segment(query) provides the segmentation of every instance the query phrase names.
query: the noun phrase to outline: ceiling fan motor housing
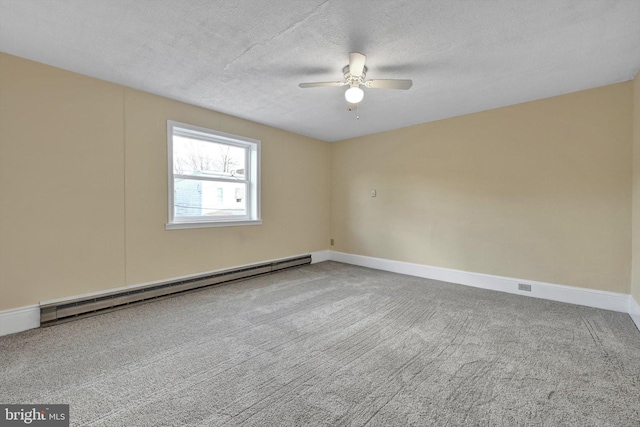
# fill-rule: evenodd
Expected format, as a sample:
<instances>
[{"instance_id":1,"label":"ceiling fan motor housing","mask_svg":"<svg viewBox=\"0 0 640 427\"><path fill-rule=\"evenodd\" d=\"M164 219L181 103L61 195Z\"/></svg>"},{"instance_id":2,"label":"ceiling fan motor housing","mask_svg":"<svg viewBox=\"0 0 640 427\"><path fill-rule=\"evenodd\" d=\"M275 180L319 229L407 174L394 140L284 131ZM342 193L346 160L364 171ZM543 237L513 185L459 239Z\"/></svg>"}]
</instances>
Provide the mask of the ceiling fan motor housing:
<instances>
[{"instance_id":1,"label":"ceiling fan motor housing","mask_svg":"<svg viewBox=\"0 0 640 427\"><path fill-rule=\"evenodd\" d=\"M358 76L353 76L350 72L350 68L347 64L343 69L343 74L346 82L352 87L361 85L364 81L367 72L367 68L365 65L363 68L362 75Z\"/></svg>"}]
</instances>

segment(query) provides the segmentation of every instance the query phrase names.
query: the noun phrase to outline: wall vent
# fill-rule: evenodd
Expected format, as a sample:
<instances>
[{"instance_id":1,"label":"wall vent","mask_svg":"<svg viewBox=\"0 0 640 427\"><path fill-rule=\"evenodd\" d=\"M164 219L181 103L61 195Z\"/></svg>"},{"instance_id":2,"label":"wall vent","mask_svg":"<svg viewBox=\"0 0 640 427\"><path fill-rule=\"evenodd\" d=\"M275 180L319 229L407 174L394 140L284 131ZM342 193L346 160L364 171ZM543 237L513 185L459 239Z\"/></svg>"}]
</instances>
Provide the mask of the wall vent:
<instances>
[{"instance_id":1,"label":"wall vent","mask_svg":"<svg viewBox=\"0 0 640 427\"><path fill-rule=\"evenodd\" d=\"M159 299L197 290L216 285L245 279L311 263L311 255L303 256L231 269L205 275L192 277L169 282L162 282L124 291L108 292L100 295L48 304L40 304L40 320L41 326L48 326L96 315Z\"/></svg>"}]
</instances>

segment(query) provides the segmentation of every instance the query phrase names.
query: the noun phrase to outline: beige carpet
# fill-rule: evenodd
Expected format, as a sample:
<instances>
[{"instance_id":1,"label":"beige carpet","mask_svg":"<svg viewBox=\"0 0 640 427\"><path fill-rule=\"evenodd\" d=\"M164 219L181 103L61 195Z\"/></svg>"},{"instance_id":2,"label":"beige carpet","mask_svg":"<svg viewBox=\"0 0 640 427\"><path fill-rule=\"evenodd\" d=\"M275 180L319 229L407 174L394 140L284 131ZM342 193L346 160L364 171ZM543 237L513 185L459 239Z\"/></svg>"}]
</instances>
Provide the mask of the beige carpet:
<instances>
[{"instance_id":1,"label":"beige carpet","mask_svg":"<svg viewBox=\"0 0 640 427\"><path fill-rule=\"evenodd\" d=\"M257 426L329 425L628 426L640 426L640 334L628 315L461 286L328 262L215 288L57 326L0 337L0 403L69 403L73 425L130 426L236 425Z\"/></svg>"}]
</instances>

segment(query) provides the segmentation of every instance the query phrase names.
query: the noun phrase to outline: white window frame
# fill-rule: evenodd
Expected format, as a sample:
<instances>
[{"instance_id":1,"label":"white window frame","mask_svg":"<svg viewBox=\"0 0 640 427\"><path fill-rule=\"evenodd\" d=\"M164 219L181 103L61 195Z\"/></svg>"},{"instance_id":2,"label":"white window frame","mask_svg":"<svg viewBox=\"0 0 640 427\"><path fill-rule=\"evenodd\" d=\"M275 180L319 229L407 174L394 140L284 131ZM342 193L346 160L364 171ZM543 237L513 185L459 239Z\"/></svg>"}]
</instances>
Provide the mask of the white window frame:
<instances>
[{"instance_id":1,"label":"white window frame","mask_svg":"<svg viewBox=\"0 0 640 427\"><path fill-rule=\"evenodd\" d=\"M260 149L261 141L254 139L222 132L193 125L167 120L168 182L168 222L165 228L168 230L190 228L220 227L229 226L260 225L262 221L260 215ZM245 180L240 182L245 182L247 186L245 197L247 210L247 216L238 216L212 217L208 216L190 217L175 217L174 204L174 183L176 178L187 179L194 179L193 175L174 175L173 154L173 135L184 136L210 142L232 146L245 148L247 154L245 160ZM197 177L197 180L205 180L217 182L239 182L238 179L213 178Z\"/></svg>"}]
</instances>

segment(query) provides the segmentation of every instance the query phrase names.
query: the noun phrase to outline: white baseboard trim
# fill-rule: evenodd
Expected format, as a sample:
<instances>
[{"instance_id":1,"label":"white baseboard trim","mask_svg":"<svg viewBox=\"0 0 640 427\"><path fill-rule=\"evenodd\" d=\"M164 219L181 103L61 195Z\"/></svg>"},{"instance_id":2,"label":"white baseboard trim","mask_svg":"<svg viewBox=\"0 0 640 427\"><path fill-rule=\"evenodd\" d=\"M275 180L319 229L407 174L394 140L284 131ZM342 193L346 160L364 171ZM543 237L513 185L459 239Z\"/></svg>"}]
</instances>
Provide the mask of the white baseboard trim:
<instances>
[{"instance_id":1,"label":"white baseboard trim","mask_svg":"<svg viewBox=\"0 0 640 427\"><path fill-rule=\"evenodd\" d=\"M598 308L620 312L629 313L629 301L630 295L534 281L451 269L351 254L331 251L331 260L381 270L464 285L538 298ZM518 284L531 285L531 291L524 291L518 290Z\"/></svg>"},{"instance_id":2,"label":"white baseboard trim","mask_svg":"<svg viewBox=\"0 0 640 427\"><path fill-rule=\"evenodd\" d=\"M628 312L634 322L640 331L640 304L632 297L634 296L629 295L628 306Z\"/></svg>"},{"instance_id":3,"label":"white baseboard trim","mask_svg":"<svg viewBox=\"0 0 640 427\"><path fill-rule=\"evenodd\" d=\"M330 251L326 250L323 251L311 252L312 261L312 264L331 260L331 255Z\"/></svg>"},{"instance_id":4,"label":"white baseboard trim","mask_svg":"<svg viewBox=\"0 0 640 427\"><path fill-rule=\"evenodd\" d=\"M39 305L31 305L8 310L0 311L0 336L7 335L39 327L40 325L40 309Z\"/></svg>"},{"instance_id":5,"label":"white baseboard trim","mask_svg":"<svg viewBox=\"0 0 640 427\"><path fill-rule=\"evenodd\" d=\"M313 264L330 260L360 266L414 276L521 295L628 313L640 330L640 306L631 295L540 282L485 274L384 259L325 250L311 253ZM11 334L40 327L40 305L31 305L8 310L0 311L0 336ZM142 286L140 284L92 293L84 295L98 294L120 289L128 289ZM531 292L517 290L519 283L531 285ZM62 301L79 297L75 296L51 301Z\"/></svg>"}]
</instances>

